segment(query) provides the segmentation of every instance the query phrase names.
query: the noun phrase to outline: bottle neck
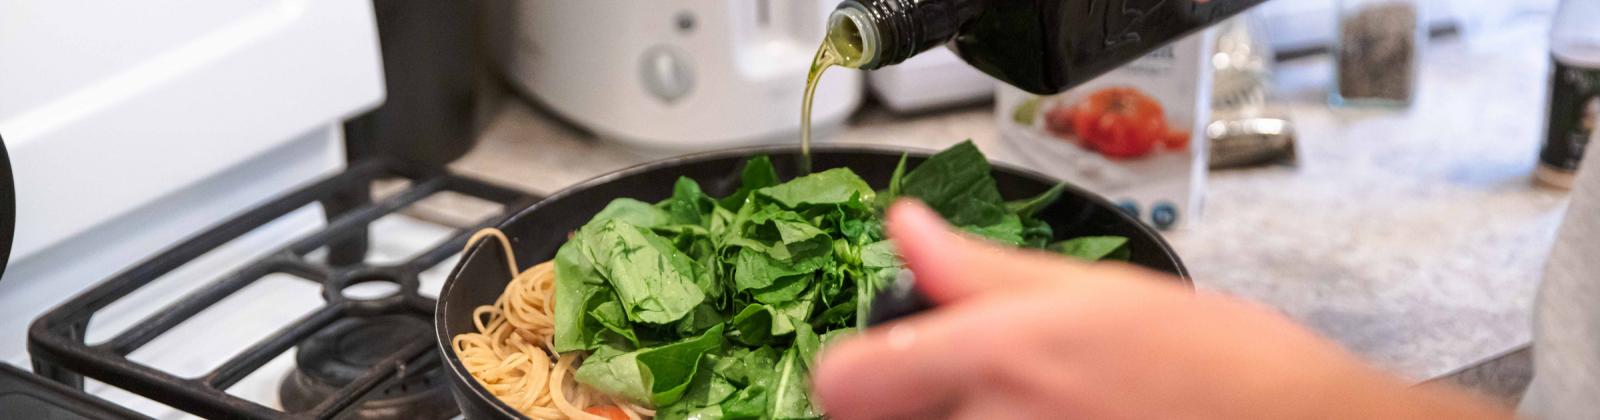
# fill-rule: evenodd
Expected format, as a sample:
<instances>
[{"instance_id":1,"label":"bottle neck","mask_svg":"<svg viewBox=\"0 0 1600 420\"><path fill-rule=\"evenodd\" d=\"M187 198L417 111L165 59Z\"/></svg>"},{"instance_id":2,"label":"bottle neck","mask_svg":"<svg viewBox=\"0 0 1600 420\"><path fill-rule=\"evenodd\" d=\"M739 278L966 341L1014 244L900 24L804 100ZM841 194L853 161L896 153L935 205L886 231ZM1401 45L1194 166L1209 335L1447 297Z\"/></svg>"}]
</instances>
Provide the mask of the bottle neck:
<instances>
[{"instance_id":1,"label":"bottle neck","mask_svg":"<svg viewBox=\"0 0 1600 420\"><path fill-rule=\"evenodd\" d=\"M829 17L827 42L840 59L842 66L869 70L899 63L919 53L946 43L958 35L961 24L977 16L981 8L981 0L844 0Z\"/></svg>"}]
</instances>

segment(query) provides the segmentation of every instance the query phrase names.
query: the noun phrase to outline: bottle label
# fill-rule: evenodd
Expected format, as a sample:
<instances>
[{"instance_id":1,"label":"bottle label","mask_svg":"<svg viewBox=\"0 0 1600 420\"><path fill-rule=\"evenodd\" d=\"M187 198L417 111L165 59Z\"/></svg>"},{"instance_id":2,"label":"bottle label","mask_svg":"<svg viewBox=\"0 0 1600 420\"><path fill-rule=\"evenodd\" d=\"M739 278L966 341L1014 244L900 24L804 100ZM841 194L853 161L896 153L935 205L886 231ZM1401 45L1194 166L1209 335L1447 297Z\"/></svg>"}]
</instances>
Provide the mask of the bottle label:
<instances>
[{"instance_id":1,"label":"bottle label","mask_svg":"<svg viewBox=\"0 0 1600 420\"><path fill-rule=\"evenodd\" d=\"M1546 137L1540 156L1541 163L1552 168L1569 171L1577 169L1585 147L1600 118L1600 69L1581 67L1567 64L1553 57Z\"/></svg>"}]
</instances>

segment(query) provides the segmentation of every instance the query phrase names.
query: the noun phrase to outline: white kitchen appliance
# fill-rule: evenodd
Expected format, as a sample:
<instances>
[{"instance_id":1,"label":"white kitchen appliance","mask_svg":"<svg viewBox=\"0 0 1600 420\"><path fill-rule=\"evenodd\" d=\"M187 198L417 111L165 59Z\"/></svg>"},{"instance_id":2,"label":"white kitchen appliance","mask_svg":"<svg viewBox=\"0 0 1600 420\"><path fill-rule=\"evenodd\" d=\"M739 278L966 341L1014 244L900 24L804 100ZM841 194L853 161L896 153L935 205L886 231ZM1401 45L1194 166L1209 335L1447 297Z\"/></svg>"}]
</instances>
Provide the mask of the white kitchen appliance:
<instances>
[{"instance_id":1,"label":"white kitchen appliance","mask_svg":"<svg viewBox=\"0 0 1600 420\"><path fill-rule=\"evenodd\" d=\"M878 69L867 74L868 89L888 110L899 113L913 113L992 100L996 84L994 79L961 60L954 52L946 48L936 48L914 56L899 64ZM935 85L938 89L928 89Z\"/></svg>"},{"instance_id":2,"label":"white kitchen appliance","mask_svg":"<svg viewBox=\"0 0 1600 420\"><path fill-rule=\"evenodd\" d=\"M679 0L643 2L619 0L498 0L488 22L495 27L495 57L507 80L550 111L601 136L650 149L688 150L797 139L804 78L824 34L826 16L838 0ZM859 71L836 67L825 74L816 94L812 122L821 135L840 125L858 104L862 85Z\"/></svg>"},{"instance_id":3,"label":"white kitchen appliance","mask_svg":"<svg viewBox=\"0 0 1600 420\"><path fill-rule=\"evenodd\" d=\"M15 174L18 223L10 266L0 284L0 362L27 367L29 359L24 345L27 325L41 313L94 284L227 217L345 166L341 121L383 101L384 87L372 2L364 0L150 0L138 1L0 1L0 128ZM144 304L113 305L90 323L104 331L136 320L205 283L197 281L272 248L267 245L324 223L316 209L308 207L207 257L211 266L191 265L132 301ZM191 343L173 341L154 345L139 357L151 365L183 365L195 358L228 356ZM90 382L86 390L155 417L172 418L172 409ZM210 331L206 338L220 341L275 321L242 317L226 331ZM275 381L261 386L238 385L229 392L252 396L275 392ZM263 307L284 304L270 299L254 303Z\"/></svg>"}]
</instances>

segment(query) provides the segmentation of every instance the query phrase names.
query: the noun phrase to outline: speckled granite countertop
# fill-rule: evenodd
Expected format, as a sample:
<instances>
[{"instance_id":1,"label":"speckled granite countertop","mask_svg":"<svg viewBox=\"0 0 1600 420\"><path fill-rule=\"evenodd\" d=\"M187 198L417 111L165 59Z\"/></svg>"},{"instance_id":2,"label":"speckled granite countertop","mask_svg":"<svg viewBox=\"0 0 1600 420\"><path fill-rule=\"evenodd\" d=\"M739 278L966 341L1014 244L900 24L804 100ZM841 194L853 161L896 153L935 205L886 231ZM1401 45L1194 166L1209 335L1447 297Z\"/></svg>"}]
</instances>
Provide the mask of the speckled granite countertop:
<instances>
[{"instance_id":1,"label":"speckled granite countertop","mask_svg":"<svg viewBox=\"0 0 1600 420\"><path fill-rule=\"evenodd\" d=\"M1186 230L1169 234L1201 288L1241 295L1275 307L1387 368L1416 379L1436 376L1528 342L1530 306L1540 271L1565 205L1565 194L1533 187L1531 177L1539 141L1546 68L1543 18L1530 16L1486 37L1437 40L1425 57L1419 100L1409 112L1333 111L1322 104L1323 87L1331 75L1325 57L1283 63L1278 74L1278 103L1299 127L1300 166L1213 172L1207 185L1203 220ZM452 166L457 170L541 192L550 192L602 173L654 158L579 133L512 99L494 114L477 148ZM908 117L893 116L866 109L830 141L940 148L969 137L1001 160L1010 160L998 146L991 109L986 105Z\"/></svg>"}]
</instances>

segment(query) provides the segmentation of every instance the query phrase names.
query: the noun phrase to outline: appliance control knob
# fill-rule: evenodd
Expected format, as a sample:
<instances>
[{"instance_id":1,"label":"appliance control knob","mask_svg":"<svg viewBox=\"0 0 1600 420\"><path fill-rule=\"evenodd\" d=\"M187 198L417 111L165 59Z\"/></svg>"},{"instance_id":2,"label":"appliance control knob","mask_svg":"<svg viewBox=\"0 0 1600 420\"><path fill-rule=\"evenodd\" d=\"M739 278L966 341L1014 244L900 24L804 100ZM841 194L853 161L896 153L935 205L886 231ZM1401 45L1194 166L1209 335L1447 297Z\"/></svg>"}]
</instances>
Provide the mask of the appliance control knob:
<instances>
[{"instance_id":1,"label":"appliance control knob","mask_svg":"<svg viewBox=\"0 0 1600 420\"><path fill-rule=\"evenodd\" d=\"M687 55L680 50L667 45L658 45L646 50L642 57L640 70L644 86L652 94L666 103L672 103L688 94L693 88L695 76Z\"/></svg>"}]
</instances>

